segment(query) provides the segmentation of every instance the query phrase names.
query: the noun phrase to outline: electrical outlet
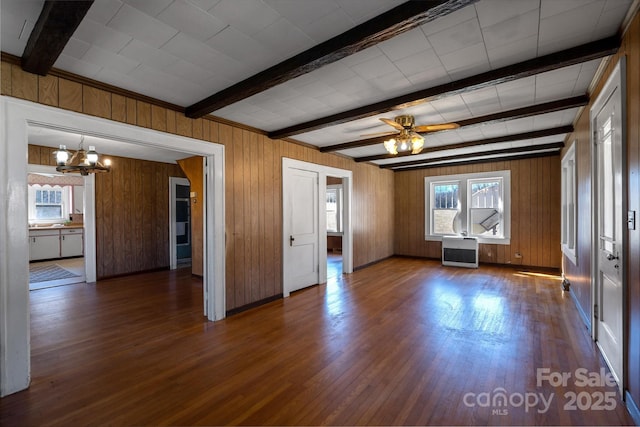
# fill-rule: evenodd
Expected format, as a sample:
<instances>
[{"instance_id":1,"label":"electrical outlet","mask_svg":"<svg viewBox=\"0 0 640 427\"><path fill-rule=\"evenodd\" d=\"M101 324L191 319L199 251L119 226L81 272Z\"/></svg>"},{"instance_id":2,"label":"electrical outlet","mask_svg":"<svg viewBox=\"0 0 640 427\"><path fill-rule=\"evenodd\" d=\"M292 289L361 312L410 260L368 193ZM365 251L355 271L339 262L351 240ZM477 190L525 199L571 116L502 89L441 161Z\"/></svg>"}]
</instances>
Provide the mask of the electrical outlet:
<instances>
[{"instance_id":1,"label":"electrical outlet","mask_svg":"<svg viewBox=\"0 0 640 427\"><path fill-rule=\"evenodd\" d=\"M516 252L514 255L515 258L522 258L522 254L520 252Z\"/></svg>"}]
</instances>

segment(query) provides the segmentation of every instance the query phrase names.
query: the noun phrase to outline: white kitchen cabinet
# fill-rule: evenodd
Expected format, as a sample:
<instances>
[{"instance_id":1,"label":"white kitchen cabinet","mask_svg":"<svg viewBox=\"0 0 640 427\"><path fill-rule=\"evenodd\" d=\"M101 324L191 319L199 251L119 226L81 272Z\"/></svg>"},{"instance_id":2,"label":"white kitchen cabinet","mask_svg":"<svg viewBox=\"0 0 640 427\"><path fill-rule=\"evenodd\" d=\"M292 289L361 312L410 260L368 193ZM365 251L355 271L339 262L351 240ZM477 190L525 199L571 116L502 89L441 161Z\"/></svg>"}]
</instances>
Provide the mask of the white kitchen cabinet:
<instances>
[{"instance_id":1,"label":"white kitchen cabinet","mask_svg":"<svg viewBox=\"0 0 640 427\"><path fill-rule=\"evenodd\" d=\"M60 253L60 257L64 257L83 256L83 229L63 229L59 231L61 235Z\"/></svg>"},{"instance_id":2,"label":"white kitchen cabinet","mask_svg":"<svg viewBox=\"0 0 640 427\"><path fill-rule=\"evenodd\" d=\"M29 232L30 250L30 255L29 260L31 261L62 258L66 257L83 256L83 228L67 228L57 229L53 229L39 230L32 230Z\"/></svg>"},{"instance_id":3,"label":"white kitchen cabinet","mask_svg":"<svg viewBox=\"0 0 640 427\"><path fill-rule=\"evenodd\" d=\"M59 230L44 230L40 231L30 231L30 261L37 260L57 258L60 256L60 235Z\"/></svg>"}]
</instances>

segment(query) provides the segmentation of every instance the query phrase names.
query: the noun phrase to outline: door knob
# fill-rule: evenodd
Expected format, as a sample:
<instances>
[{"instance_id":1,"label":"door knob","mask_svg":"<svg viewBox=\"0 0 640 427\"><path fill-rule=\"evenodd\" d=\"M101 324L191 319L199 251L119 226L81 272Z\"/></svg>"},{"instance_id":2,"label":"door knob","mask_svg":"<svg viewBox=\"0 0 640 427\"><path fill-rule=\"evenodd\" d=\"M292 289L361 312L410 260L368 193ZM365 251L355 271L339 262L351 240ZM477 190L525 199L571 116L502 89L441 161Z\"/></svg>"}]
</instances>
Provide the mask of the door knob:
<instances>
[{"instance_id":1,"label":"door knob","mask_svg":"<svg viewBox=\"0 0 640 427\"><path fill-rule=\"evenodd\" d=\"M610 261L613 260L619 259L619 257L617 256L612 255L614 254L608 254L606 257L606 259Z\"/></svg>"},{"instance_id":2,"label":"door knob","mask_svg":"<svg viewBox=\"0 0 640 427\"><path fill-rule=\"evenodd\" d=\"M290 245L291 247L294 241L295 240L293 236L290 236Z\"/></svg>"}]
</instances>

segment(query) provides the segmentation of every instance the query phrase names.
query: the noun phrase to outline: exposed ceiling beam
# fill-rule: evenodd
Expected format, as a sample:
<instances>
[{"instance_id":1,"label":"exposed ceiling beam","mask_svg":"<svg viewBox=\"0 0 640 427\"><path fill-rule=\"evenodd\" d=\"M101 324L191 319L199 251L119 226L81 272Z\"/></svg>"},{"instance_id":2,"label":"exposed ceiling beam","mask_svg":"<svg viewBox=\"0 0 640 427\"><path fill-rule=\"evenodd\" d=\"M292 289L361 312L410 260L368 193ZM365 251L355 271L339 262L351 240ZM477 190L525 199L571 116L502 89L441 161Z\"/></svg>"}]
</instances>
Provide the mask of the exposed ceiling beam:
<instances>
[{"instance_id":1,"label":"exposed ceiling beam","mask_svg":"<svg viewBox=\"0 0 640 427\"><path fill-rule=\"evenodd\" d=\"M506 156L495 158L466 160L437 164L429 164L399 169L393 169L394 172L399 172L423 169L428 169L442 167L447 167L461 165L466 165L495 162L500 161L510 161L528 159L544 157L557 156L560 154L560 150L552 152L543 152L522 154L510 156Z\"/></svg>"},{"instance_id":2,"label":"exposed ceiling beam","mask_svg":"<svg viewBox=\"0 0 640 427\"><path fill-rule=\"evenodd\" d=\"M617 51L621 42L618 35L607 38L511 65L452 82L389 99L328 116L269 132L269 137L273 139L279 139L307 132L314 130L376 115L449 96L519 79L611 55Z\"/></svg>"},{"instance_id":3,"label":"exposed ceiling beam","mask_svg":"<svg viewBox=\"0 0 640 427\"><path fill-rule=\"evenodd\" d=\"M453 160L483 156L492 156L504 154L523 153L539 151L543 150L560 149L564 147L564 142L554 142L556 143L543 144L509 148L505 149L491 150L476 152L453 155L430 158L412 161L392 163L380 165L380 168L391 169L401 167L420 165Z\"/></svg>"},{"instance_id":4,"label":"exposed ceiling beam","mask_svg":"<svg viewBox=\"0 0 640 427\"><path fill-rule=\"evenodd\" d=\"M464 120L457 121L460 127L471 126L481 124L487 124L529 117L584 106L588 104L589 97L585 95L539 104L477 117ZM321 147L320 152L330 152L378 144L389 138L390 135L378 137ZM423 135L428 135L428 133L423 133Z\"/></svg>"},{"instance_id":5,"label":"exposed ceiling beam","mask_svg":"<svg viewBox=\"0 0 640 427\"><path fill-rule=\"evenodd\" d=\"M564 134L570 133L574 131L574 127L570 125L559 127L503 136L446 145L431 147L427 147L422 150L421 154L436 152L445 150L465 148L476 146L533 139ZM354 158L353 160L357 162L362 162L397 158L413 156L410 152L402 152L396 155L385 154Z\"/></svg>"},{"instance_id":6,"label":"exposed ceiling beam","mask_svg":"<svg viewBox=\"0 0 640 427\"><path fill-rule=\"evenodd\" d=\"M477 1L478 0L429 0L427 1L408 1L347 31L227 88L200 101L186 108L185 115L191 118L198 118L226 106L310 72L405 32L451 13Z\"/></svg>"},{"instance_id":7,"label":"exposed ceiling beam","mask_svg":"<svg viewBox=\"0 0 640 427\"><path fill-rule=\"evenodd\" d=\"M44 76L49 72L80 23L93 3L93 0L46 0L33 30L31 33L22 56L22 67L25 71Z\"/></svg>"}]
</instances>

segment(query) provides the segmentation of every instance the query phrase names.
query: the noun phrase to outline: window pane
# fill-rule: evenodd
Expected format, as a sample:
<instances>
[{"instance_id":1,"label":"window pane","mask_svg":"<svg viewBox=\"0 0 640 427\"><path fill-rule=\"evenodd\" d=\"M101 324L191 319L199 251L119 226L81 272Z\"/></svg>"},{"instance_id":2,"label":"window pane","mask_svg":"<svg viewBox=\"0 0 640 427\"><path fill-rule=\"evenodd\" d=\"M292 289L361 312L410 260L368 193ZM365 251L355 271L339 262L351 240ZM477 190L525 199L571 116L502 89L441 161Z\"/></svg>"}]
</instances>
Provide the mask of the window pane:
<instances>
[{"instance_id":1,"label":"window pane","mask_svg":"<svg viewBox=\"0 0 640 427\"><path fill-rule=\"evenodd\" d=\"M62 205L36 205L36 219L58 219L62 218Z\"/></svg>"},{"instance_id":2,"label":"window pane","mask_svg":"<svg viewBox=\"0 0 640 427\"><path fill-rule=\"evenodd\" d=\"M471 183L471 187L472 203L471 208L500 208L501 191L500 180L491 180L489 181L476 181Z\"/></svg>"},{"instance_id":3,"label":"window pane","mask_svg":"<svg viewBox=\"0 0 640 427\"><path fill-rule=\"evenodd\" d=\"M497 209L489 208L470 208L471 228L471 235L490 237L492 236L499 237L503 237L502 224L502 215Z\"/></svg>"},{"instance_id":4,"label":"window pane","mask_svg":"<svg viewBox=\"0 0 640 427\"><path fill-rule=\"evenodd\" d=\"M36 190L36 203L42 203L42 190Z\"/></svg>"},{"instance_id":5,"label":"window pane","mask_svg":"<svg viewBox=\"0 0 640 427\"><path fill-rule=\"evenodd\" d=\"M459 189L459 185L451 183L452 184L434 184L433 187L434 205L433 207L437 209L458 209Z\"/></svg>"},{"instance_id":6,"label":"window pane","mask_svg":"<svg viewBox=\"0 0 640 427\"><path fill-rule=\"evenodd\" d=\"M333 188L331 189L327 189L326 194L326 199L327 231L332 232L337 232L341 231L339 225L338 217L339 213L338 208L338 189Z\"/></svg>"},{"instance_id":7,"label":"window pane","mask_svg":"<svg viewBox=\"0 0 640 427\"><path fill-rule=\"evenodd\" d=\"M454 229L454 222L458 211L454 209L433 209L433 234L455 234Z\"/></svg>"}]
</instances>

